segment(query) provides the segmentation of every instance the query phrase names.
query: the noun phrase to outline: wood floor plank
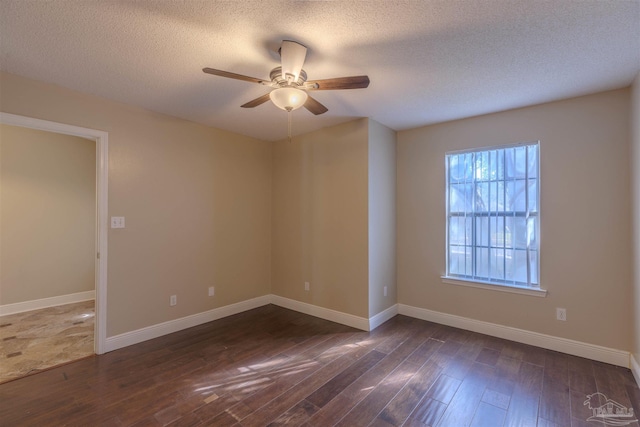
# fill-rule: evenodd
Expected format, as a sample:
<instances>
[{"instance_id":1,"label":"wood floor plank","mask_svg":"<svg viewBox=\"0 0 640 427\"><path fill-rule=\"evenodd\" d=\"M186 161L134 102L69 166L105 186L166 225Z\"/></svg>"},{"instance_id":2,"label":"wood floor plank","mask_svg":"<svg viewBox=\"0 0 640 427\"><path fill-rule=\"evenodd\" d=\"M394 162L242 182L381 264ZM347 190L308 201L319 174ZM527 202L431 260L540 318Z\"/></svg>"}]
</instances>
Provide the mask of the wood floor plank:
<instances>
[{"instance_id":1,"label":"wood floor plank","mask_svg":"<svg viewBox=\"0 0 640 427\"><path fill-rule=\"evenodd\" d=\"M635 414L640 414L640 389L637 384L628 384L626 386L627 394L629 398Z\"/></svg>"},{"instance_id":2,"label":"wood floor plank","mask_svg":"<svg viewBox=\"0 0 640 427\"><path fill-rule=\"evenodd\" d=\"M244 419L240 421L244 427L258 426L262 426L269 423L274 420L281 414L285 412L302 400L314 390L320 387L340 372L348 367L354 362L354 358L352 354L346 354L321 368L305 379L305 381L297 384L286 392L273 399Z\"/></svg>"},{"instance_id":3,"label":"wood floor plank","mask_svg":"<svg viewBox=\"0 0 640 427\"><path fill-rule=\"evenodd\" d=\"M384 353L374 350L364 356L330 380L307 397L306 400L319 408L323 407L327 403L340 393L349 385L378 363L384 357Z\"/></svg>"},{"instance_id":4,"label":"wood floor plank","mask_svg":"<svg viewBox=\"0 0 640 427\"><path fill-rule=\"evenodd\" d=\"M573 371L569 371L569 386L570 390L582 392L584 395L593 393L597 391L597 387L595 377L592 373L590 374L586 374L581 372Z\"/></svg>"},{"instance_id":5,"label":"wood floor plank","mask_svg":"<svg viewBox=\"0 0 640 427\"><path fill-rule=\"evenodd\" d=\"M360 352L369 350L384 339L384 335L380 334L374 339L366 340L366 343L361 343L364 336L363 334L352 334L348 339L339 341L334 348L317 348L310 352L305 352L304 356L313 357L313 359L304 359L306 364L306 368L294 373L276 378L273 384L261 391L251 394L243 400L244 404L254 409L258 409L288 390L325 364L342 356L347 353L352 352L352 357L357 358Z\"/></svg>"},{"instance_id":6,"label":"wood floor plank","mask_svg":"<svg viewBox=\"0 0 640 427\"><path fill-rule=\"evenodd\" d=\"M258 409L277 397L281 395L325 365L309 360L306 364L301 366L297 372L293 372L283 376L275 377L270 377L268 382L265 387L257 389L253 392L242 398L241 402L253 411Z\"/></svg>"},{"instance_id":7,"label":"wood floor plank","mask_svg":"<svg viewBox=\"0 0 640 427\"><path fill-rule=\"evenodd\" d=\"M393 398L377 417L391 425L402 425L411 414L420 402L427 391L436 380L440 374L441 370L437 365L425 363L398 393ZM412 362L407 359L407 364Z\"/></svg>"},{"instance_id":8,"label":"wood floor plank","mask_svg":"<svg viewBox=\"0 0 640 427\"><path fill-rule=\"evenodd\" d=\"M293 407L282 414L272 422L268 424L271 427L287 425L299 425L309 420L312 415L317 412L319 408L317 406L305 399L301 401Z\"/></svg>"},{"instance_id":9,"label":"wood floor plank","mask_svg":"<svg viewBox=\"0 0 640 427\"><path fill-rule=\"evenodd\" d=\"M487 388L482 396L481 401L497 407L505 410L508 409L510 400L512 395L507 395Z\"/></svg>"},{"instance_id":10,"label":"wood floor plank","mask_svg":"<svg viewBox=\"0 0 640 427\"><path fill-rule=\"evenodd\" d=\"M409 362L421 365L427 361L436 351L438 351L442 344L442 342L437 340L431 339L429 338L422 344L413 352L409 356L407 359Z\"/></svg>"},{"instance_id":11,"label":"wood floor plank","mask_svg":"<svg viewBox=\"0 0 640 427\"><path fill-rule=\"evenodd\" d=\"M446 410L447 405L441 402L428 397L423 399L406 422L405 425L414 426L435 426Z\"/></svg>"},{"instance_id":12,"label":"wood floor plank","mask_svg":"<svg viewBox=\"0 0 640 427\"><path fill-rule=\"evenodd\" d=\"M417 342L411 341L405 341L403 344L379 362L374 369L369 370L337 396L328 403L309 420L308 424L313 426L322 427L335 424L345 416L354 406L360 402L375 389L389 373L393 371L404 361L409 359L417 349Z\"/></svg>"},{"instance_id":13,"label":"wood floor plank","mask_svg":"<svg viewBox=\"0 0 640 427\"><path fill-rule=\"evenodd\" d=\"M417 372L420 367L412 362L404 361L382 381L340 421L336 425L338 426L347 427L367 425L374 420L374 419L411 378Z\"/></svg>"},{"instance_id":14,"label":"wood floor plank","mask_svg":"<svg viewBox=\"0 0 640 427\"><path fill-rule=\"evenodd\" d=\"M462 382L462 381L442 373L433 385L429 390L427 396L443 403L446 405L448 405Z\"/></svg>"},{"instance_id":15,"label":"wood floor plank","mask_svg":"<svg viewBox=\"0 0 640 427\"><path fill-rule=\"evenodd\" d=\"M568 392L555 392L544 392L540 400L539 415L545 419L561 425L566 425L570 424L570 400L570 396Z\"/></svg>"},{"instance_id":16,"label":"wood floor plank","mask_svg":"<svg viewBox=\"0 0 640 427\"><path fill-rule=\"evenodd\" d=\"M504 425L507 426L536 426L539 406L539 396L524 393L520 391L514 391L510 399L510 403Z\"/></svg>"},{"instance_id":17,"label":"wood floor plank","mask_svg":"<svg viewBox=\"0 0 640 427\"><path fill-rule=\"evenodd\" d=\"M605 394L609 398L626 407L630 407L632 403L627 393L626 386L628 384L632 384L632 377L627 372L614 366L601 364L600 369L596 369L594 373L598 392Z\"/></svg>"},{"instance_id":18,"label":"wood floor plank","mask_svg":"<svg viewBox=\"0 0 640 427\"><path fill-rule=\"evenodd\" d=\"M444 414L438 423L439 427L453 427L466 426L470 425L475 413L476 409L480 403L485 390L490 383L495 369L484 364L476 363L472 366L476 369L470 371L468 376L464 379L456 391Z\"/></svg>"},{"instance_id":19,"label":"wood floor plank","mask_svg":"<svg viewBox=\"0 0 640 427\"><path fill-rule=\"evenodd\" d=\"M474 360L477 362L486 364L491 366L495 366L497 362L500 355L500 351L488 348L483 348L480 352L478 356Z\"/></svg>"},{"instance_id":20,"label":"wood floor plank","mask_svg":"<svg viewBox=\"0 0 640 427\"><path fill-rule=\"evenodd\" d=\"M470 426L475 427L502 426L507 412L503 409L481 401L478 406L475 413Z\"/></svg>"}]
</instances>

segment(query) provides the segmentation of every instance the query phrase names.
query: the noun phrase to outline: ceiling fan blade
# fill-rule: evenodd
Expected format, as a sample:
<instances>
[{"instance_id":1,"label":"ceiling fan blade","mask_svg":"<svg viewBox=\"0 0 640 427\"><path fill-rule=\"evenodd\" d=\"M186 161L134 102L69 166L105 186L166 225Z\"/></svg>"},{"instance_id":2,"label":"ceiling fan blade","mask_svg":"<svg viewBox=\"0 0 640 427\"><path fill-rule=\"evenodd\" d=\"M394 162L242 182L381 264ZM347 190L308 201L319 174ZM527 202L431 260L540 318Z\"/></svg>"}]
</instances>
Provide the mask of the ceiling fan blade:
<instances>
[{"instance_id":1,"label":"ceiling fan blade","mask_svg":"<svg viewBox=\"0 0 640 427\"><path fill-rule=\"evenodd\" d=\"M306 56L307 48L303 45L294 41L288 40L284 40L281 45L280 52L282 68L282 76L287 80L291 79L290 81L296 82L300 75ZM293 77L286 78L290 75Z\"/></svg>"},{"instance_id":2,"label":"ceiling fan blade","mask_svg":"<svg viewBox=\"0 0 640 427\"><path fill-rule=\"evenodd\" d=\"M310 81L306 82L305 87L310 90L328 90L351 89L368 88L370 81L367 75L359 76L344 77Z\"/></svg>"},{"instance_id":3,"label":"ceiling fan blade","mask_svg":"<svg viewBox=\"0 0 640 427\"><path fill-rule=\"evenodd\" d=\"M256 83L263 84L269 84L270 82L265 80L247 76L226 71L209 68L203 68L203 72L210 74L239 80Z\"/></svg>"},{"instance_id":4,"label":"ceiling fan blade","mask_svg":"<svg viewBox=\"0 0 640 427\"><path fill-rule=\"evenodd\" d=\"M308 96L304 106L306 109L315 115L319 115L324 113L328 111L328 109L322 104L310 96Z\"/></svg>"},{"instance_id":5,"label":"ceiling fan blade","mask_svg":"<svg viewBox=\"0 0 640 427\"><path fill-rule=\"evenodd\" d=\"M240 106L243 108L253 108L260 105L264 103L270 99L270 94L268 93L266 94L261 96L257 98L242 105Z\"/></svg>"}]
</instances>

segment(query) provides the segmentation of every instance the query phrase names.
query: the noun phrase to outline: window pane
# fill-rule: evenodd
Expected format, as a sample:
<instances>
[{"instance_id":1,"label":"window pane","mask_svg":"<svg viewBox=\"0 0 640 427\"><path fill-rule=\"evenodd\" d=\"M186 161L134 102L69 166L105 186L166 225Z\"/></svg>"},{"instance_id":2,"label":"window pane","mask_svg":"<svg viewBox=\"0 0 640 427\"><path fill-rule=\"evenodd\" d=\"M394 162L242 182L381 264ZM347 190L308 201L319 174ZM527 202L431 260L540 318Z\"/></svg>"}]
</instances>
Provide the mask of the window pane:
<instances>
[{"instance_id":1,"label":"window pane","mask_svg":"<svg viewBox=\"0 0 640 427\"><path fill-rule=\"evenodd\" d=\"M449 256L448 254L449 261L449 270L450 274L456 275L460 274L460 266L458 254L459 248L458 246L449 245Z\"/></svg>"},{"instance_id":2,"label":"window pane","mask_svg":"<svg viewBox=\"0 0 640 427\"><path fill-rule=\"evenodd\" d=\"M527 221L527 237L529 241L529 249L538 249L538 243L537 222L537 218L533 217L529 217Z\"/></svg>"},{"instance_id":3,"label":"window pane","mask_svg":"<svg viewBox=\"0 0 640 427\"><path fill-rule=\"evenodd\" d=\"M486 212L488 209L489 200L488 199L488 182L481 182L476 184L475 205L475 210L479 212Z\"/></svg>"},{"instance_id":4,"label":"window pane","mask_svg":"<svg viewBox=\"0 0 640 427\"><path fill-rule=\"evenodd\" d=\"M514 203L515 189L515 182L513 181L507 181L505 185L506 185L505 198L505 211L509 212L514 211L514 207L515 201Z\"/></svg>"},{"instance_id":5,"label":"window pane","mask_svg":"<svg viewBox=\"0 0 640 427\"><path fill-rule=\"evenodd\" d=\"M489 176L488 163L488 152L485 151L476 153L476 162L475 169L476 167L475 175L475 179L479 181L484 181L488 180Z\"/></svg>"},{"instance_id":6,"label":"window pane","mask_svg":"<svg viewBox=\"0 0 640 427\"><path fill-rule=\"evenodd\" d=\"M452 155L448 157L449 165L448 164L449 175L449 182L454 183L462 182L464 179L464 164L460 163L461 156L457 155Z\"/></svg>"},{"instance_id":7,"label":"window pane","mask_svg":"<svg viewBox=\"0 0 640 427\"><path fill-rule=\"evenodd\" d=\"M538 280L538 251L530 251L529 256L530 254L531 276L531 283L537 285L538 285L539 281Z\"/></svg>"},{"instance_id":8,"label":"window pane","mask_svg":"<svg viewBox=\"0 0 640 427\"><path fill-rule=\"evenodd\" d=\"M474 211L473 207L474 195L474 188L473 184L469 183L465 185L464 192L465 196L465 200L464 204L465 212L472 212Z\"/></svg>"},{"instance_id":9,"label":"window pane","mask_svg":"<svg viewBox=\"0 0 640 427\"><path fill-rule=\"evenodd\" d=\"M489 242L488 240L489 236L488 227L488 217L477 217L476 220L476 246L482 246L487 247Z\"/></svg>"},{"instance_id":10,"label":"window pane","mask_svg":"<svg viewBox=\"0 0 640 427\"><path fill-rule=\"evenodd\" d=\"M489 245L494 248L497 244L498 237L497 237L496 233L498 230L498 220L499 219L494 216L490 216L492 217L489 217Z\"/></svg>"},{"instance_id":11,"label":"window pane","mask_svg":"<svg viewBox=\"0 0 640 427\"><path fill-rule=\"evenodd\" d=\"M515 264L515 251L512 249L507 249L505 252L505 280L511 282L515 282L515 271L516 273Z\"/></svg>"},{"instance_id":12,"label":"window pane","mask_svg":"<svg viewBox=\"0 0 640 427\"><path fill-rule=\"evenodd\" d=\"M484 279L488 279L488 248L476 248L476 276Z\"/></svg>"},{"instance_id":13,"label":"window pane","mask_svg":"<svg viewBox=\"0 0 640 427\"><path fill-rule=\"evenodd\" d=\"M537 212L538 209L537 204L537 179L529 179L529 187L528 191L529 203L529 210L535 212Z\"/></svg>"},{"instance_id":14,"label":"window pane","mask_svg":"<svg viewBox=\"0 0 640 427\"><path fill-rule=\"evenodd\" d=\"M451 213L459 213L464 212L464 184L451 184L450 187L449 198L449 202L450 206L449 208Z\"/></svg>"},{"instance_id":15,"label":"window pane","mask_svg":"<svg viewBox=\"0 0 640 427\"><path fill-rule=\"evenodd\" d=\"M503 217L492 217L492 246L497 247L504 247L505 241L505 228L504 230L505 218Z\"/></svg>"},{"instance_id":16,"label":"window pane","mask_svg":"<svg viewBox=\"0 0 640 427\"><path fill-rule=\"evenodd\" d=\"M522 146L519 147L515 147L515 178L525 178L525 174L527 169L526 156L526 147Z\"/></svg>"},{"instance_id":17,"label":"window pane","mask_svg":"<svg viewBox=\"0 0 640 427\"><path fill-rule=\"evenodd\" d=\"M514 278L516 282L525 283L527 282L527 265L526 250L515 250L515 278Z\"/></svg>"},{"instance_id":18,"label":"window pane","mask_svg":"<svg viewBox=\"0 0 640 427\"><path fill-rule=\"evenodd\" d=\"M512 234L513 243L513 247L517 249L526 249L527 243L527 227L526 218L522 217L510 217L507 222L510 223Z\"/></svg>"},{"instance_id":19,"label":"window pane","mask_svg":"<svg viewBox=\"0 0 640 427\"><path fill-rule=\"evenodd\" d=\"M497 209L495 209L499 212L503 212L505 209L505 205L506 187L504 183L505 182L499 181L497 183L496 198L497 196Z\"/></svg>"},{"instance_id":20,"label":"window pane","mask_svg":"<svg viewBox=\"0 0 640 427\"><path fill-rule=\"evenodd\" d=\"M525 189L524 180L517 180L512 183L513 185L513 194L511 200L512 203L509 207L508 211L524 212L526 208L526 194Z\"/></svg>"},{"instance_id":21,"label":"window pane","mask_svg":"<svg viewBox=\"0 0 640 427\"><path fill-rule=\"evenodd\" d=\"M506 178L511 179L515 178L516 174L515 167L515 151L512 147L508 149L505 149L505 162Z\"/></svg>"},{"instance_id":22,"label":"window pane","mask_svg":"<svg viewBox=\"0 0 640 427\"><path fill-rule=\"evenodd\" d=\"M498 209L498 183L494 181L489 183L489 210L492 212L496 212Z\"/></svg>"},{"instance_id":23,"label":"window pane","mask_svg":"<svg viewBox=\"0 0 640 427\"><path fill-rule=\"evenodd\" d=\"M533 145L528 147L528 176L536 178L538 177L538 145Z\"/></svg>"},{"instance_id":24,"label":"window pane","mask_svg":"<svg viewBox=\"0 0 640 427\"><path fill-rule=\"evenodd\" d=\"M488 176L490 180L496 180L497 176L497 155L498 151L497 150L493 150L489 152Z\"/></svg>"},{"instance_id":25,"label":"window pane","mask_svg":"<svg viewBox=\"0 0 640 427\"><path fill-rule=\"evenodd\" d=\"M490 252L491 270L491 274L492 278L500 280L504 280L504 257L502 249L491 249Z\"/></svg>"},{"instance_id":26,"label":"window pane","mask_svg":"<svg viewBox=\"0 0 640 427\"><path fill-rule=\"evenodd\" d=\"M465 245L465 236L464 217L454 217L450 219L449 234L449 241L450 245ZM460 223L462 219L462 224Z\"/></svg>"}]
</instances>

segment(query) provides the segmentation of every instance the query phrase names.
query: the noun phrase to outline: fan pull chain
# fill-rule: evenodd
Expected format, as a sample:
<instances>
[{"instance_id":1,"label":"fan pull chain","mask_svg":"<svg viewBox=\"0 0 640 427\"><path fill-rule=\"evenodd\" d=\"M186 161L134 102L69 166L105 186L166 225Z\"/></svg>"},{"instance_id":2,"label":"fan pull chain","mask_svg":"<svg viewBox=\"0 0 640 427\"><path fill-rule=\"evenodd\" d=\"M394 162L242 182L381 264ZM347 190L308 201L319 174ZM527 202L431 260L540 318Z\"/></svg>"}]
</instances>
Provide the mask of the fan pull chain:
<instances>
[{"instance_id":1,"label":"fan pull chain","mask_svg":"<svg viewBox=\"0 0 640 427\"><path fill-rule=\"evenodd\" d=\"M288 135L289 143L293 142L292 141L292 110L289 110L288 113Z\"/></svg>"}]
</instances>

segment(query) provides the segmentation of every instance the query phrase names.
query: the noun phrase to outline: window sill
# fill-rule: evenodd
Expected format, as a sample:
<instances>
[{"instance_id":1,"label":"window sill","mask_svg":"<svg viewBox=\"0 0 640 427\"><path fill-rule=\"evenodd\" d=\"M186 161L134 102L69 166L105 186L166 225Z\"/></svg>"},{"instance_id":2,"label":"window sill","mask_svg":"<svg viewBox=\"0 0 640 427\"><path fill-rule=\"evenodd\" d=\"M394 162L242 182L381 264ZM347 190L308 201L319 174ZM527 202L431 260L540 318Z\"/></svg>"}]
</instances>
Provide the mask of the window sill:
<instances>
[{"instance_id":1,"label":"window sill","mask_svg":"<svg viewBox=\"0 0 640 427\"><path fill-rule=\"evenodd\" d=\"M455 277L442 276L441 278L443 283L451 284L453 285L470 287L490 290L504 292L540 297L546 297L548 291L541 289L536 289L512 286L492 283L466 280Z\"/></svg>"}]
</instances>

